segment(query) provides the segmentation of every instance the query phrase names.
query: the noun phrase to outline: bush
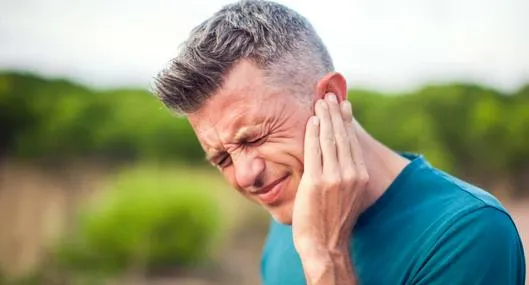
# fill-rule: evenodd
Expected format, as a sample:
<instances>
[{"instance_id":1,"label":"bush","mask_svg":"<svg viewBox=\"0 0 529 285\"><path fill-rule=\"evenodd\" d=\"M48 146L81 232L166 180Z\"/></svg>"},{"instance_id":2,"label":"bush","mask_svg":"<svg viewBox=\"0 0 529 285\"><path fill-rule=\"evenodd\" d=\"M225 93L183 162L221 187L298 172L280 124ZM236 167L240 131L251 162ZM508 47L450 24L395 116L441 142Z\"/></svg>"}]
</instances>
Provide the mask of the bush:
<instances>
[{"instance_id":1,"label":"bush","mask_svg":"<svg viewBox=\"0 0 529 285\"><path fill-rule=\"evenodd\" d=\"M202 261L218 236L221 213L212 196L204 191L208 188L204 182L170 170L161 171L154 168L138 168L127 170L118 175L109 194L101 197L82 212L77 228L72 237L59 247L58 258L61 265L69 270L89 273L118 274L132 267L140 267L147 270L170 267L186 267Z\"/></svg>"}]
</instances>

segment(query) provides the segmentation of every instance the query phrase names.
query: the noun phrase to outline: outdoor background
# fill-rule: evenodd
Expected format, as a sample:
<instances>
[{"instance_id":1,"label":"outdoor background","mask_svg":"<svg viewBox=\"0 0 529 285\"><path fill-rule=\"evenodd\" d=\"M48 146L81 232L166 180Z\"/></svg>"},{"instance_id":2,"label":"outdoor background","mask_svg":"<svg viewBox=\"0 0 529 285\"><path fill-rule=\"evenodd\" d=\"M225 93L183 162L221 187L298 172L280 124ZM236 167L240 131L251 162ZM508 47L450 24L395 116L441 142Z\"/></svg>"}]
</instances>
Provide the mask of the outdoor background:
<instances>
[{"instance_id":1,"label":"outdoor background","mask_svg":"<svg viewBox=\"0 0 529 285\"><path fill-rule=\"evenodd\" d=\"M191 29L229 1L135 1L0 0L0 284L117 284L259 284L259 257L269 221L266 213L237 195L204 160L202 152L187 122L163 107L149 91L152 78L177 51L178 47ZM529 16L529 2L524 0L504 0L302 1L280 1L298 11L311 21L331 52L337 69L348 79L349 94L357 119L379 140L397 150L423 153L433 165L483 187L497 196L511 212L525 241L525 249L529 248Z\"/></svg>"}]
</instances>

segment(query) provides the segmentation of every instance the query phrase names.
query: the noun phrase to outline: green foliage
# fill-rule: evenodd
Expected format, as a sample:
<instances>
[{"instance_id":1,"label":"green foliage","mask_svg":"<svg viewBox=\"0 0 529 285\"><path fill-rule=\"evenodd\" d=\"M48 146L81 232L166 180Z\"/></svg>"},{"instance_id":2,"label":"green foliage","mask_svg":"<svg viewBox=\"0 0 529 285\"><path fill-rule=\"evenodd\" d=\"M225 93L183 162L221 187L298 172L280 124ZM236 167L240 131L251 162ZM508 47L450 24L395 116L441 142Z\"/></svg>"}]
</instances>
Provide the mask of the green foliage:
<instances>
[{"instance_id":1,"label":"green foliage","mask_svg":"<svg viewBox=\"0 0 529 285\"><path fill-rule=\"evenodd\" d=\"M176 118L153 96L146 91L138 90L124 90L96 91L61 80L47 80L29 75L6 73L0 75L0 119L2 123L0 145L0 152L17 157L65 159L87 156L96 156L112 159L141 159L195 163L203 162L203 153L187 120ZM488 88L471 84L451 84L426 87L413 93L389 96L364 90L351 90L348 95L352 101L355 115L366 129L377 139L396 150L424 153L434 165L451 172L485 182L500 177L519 182L515 187L521 189L527 188L523 178L529 171L529 88L529 84L513 94L504 94Z\"/></svg>"},{"instance_id":2,"label":"green foliage","mask_svg":"<svg viewBox=\"0 0 529 285\"><path fill-rule=\"evenodd\" d=\"M366 130L376 138L386 144L391 148L399 151L416 152L424 153L433 164L446 170L453 170L453 160L449 152L439 138L434 126L434 120L421 105L423 101L419 99L417 95L395 96L388 96L376 95L362 91L353 90L349 92L349 98L353 105L353 111L355 116L361 123Z\"/></svg>"},{"instance_id":3,"label":"green foliage","mask_svg":"<svg viewBox=\"0 0 529 285\"><path fill-rule=\"evenodd\" d=\"M440 86L429 86L415 93L397 96L384 96L364 91L351 90L349 94L355 110L355 115L368 131L381 141L394 149L424 153L434 165L457 174L470 176L477 180L485 182L501 177L514 178L525 175L529 165L529 127L529 84L514 95L504 95L497 91L474 85L464 84L453 84ZM526 185L514 185L520 189L526 189Z\"/></svg>"},{"instance_id":4,"label":"green foliage","mask_svg":"<svg viewBox=\"0 0 529 285\"><path fill-rule=\"evenodd\" d=\"M221 220L221 213L211 193L207 194L208 185L174 169L164 169L144 167L126 170L120 174L112 185L112 191L98 199L82 212L74 235L67 238L59 248L58 253L60 264L71 271L84 273L110 274L121 273L130 268L150 270L161 267L185 267L201 261L218 237Z\"/></svg>"},{"instance_id":5,"label":"green foliage","mask_svg":"<svg viewBox=\"0 0 529 285\"><path fill-rule=\"evenodd\" d=\"M82 156L100 156L111 159L151 159L176 160L188 162L202 162L203 153L187 121L173 116L150 92L139 90L115 90L99 92L63 81L55 80L45 80L27 75L5 73L0 75L0 118L2 122L2 138L0 142L0 149L12 156L35 158L67 159Z\"/></svg>"}]
</instances>

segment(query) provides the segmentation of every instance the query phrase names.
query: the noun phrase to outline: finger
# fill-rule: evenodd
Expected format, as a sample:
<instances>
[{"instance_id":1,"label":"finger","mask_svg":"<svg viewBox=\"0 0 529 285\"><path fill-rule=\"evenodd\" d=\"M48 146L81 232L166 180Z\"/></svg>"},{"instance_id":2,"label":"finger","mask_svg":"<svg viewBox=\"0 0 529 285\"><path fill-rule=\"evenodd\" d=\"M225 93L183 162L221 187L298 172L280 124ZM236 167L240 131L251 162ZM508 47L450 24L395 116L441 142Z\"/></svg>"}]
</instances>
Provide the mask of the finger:
<instances>
[{"instance_id":1,"label":"finger","mask_svg":"<svg viewBox=\"0 0 529 285\"><path fill-rule=\"evenodd\" d=\"M336 143L337 157L338 163L342 171L349 171L353 170L354 164L352 158L351 149L346 128L344 122L341 110L336 95L329 93L326 97L326 102L329 108L330 115L332 123L333 130Z\"/></svg>"},{"instance_id":2,"label":"finger","mask_svg":"<svg viewBox=\"0 0 529 285\"><path fill-rule=\"evenodd\" d=\"M316 114L320 120L320 143L322 154L322 173L325 175L332 175L338 173L338 167L336 150L335 139L333 131L332 124L327 104L323 100L319 100L316 104Z\"/></svg>"},{"instance_id":3,"label":"finger","mask_svg":"<svg viewBox=\"0 0 529 285\"><path fill-rule=\"evenodd\" d=\"M363 156L362 150L358 139L356 126L353 120L352 107L349 101L346 100L342 102L341 107L342 114L349 140L350 149L353 159L354 164L358 171L365 171L365 162Z\"/></svg>"},{"instance_id":4,"label":"finger","mask_svg":"<svg viewBox=\"0 0 529 285\"><path fill-rule=\"evenodd\" d=\"M309 118L306 127L304 147L304 172L308 173L311 176L320 175L322 170L321 151L319 137L320 121L318 117L314 116Z\"/></svg>"}]
</instances>

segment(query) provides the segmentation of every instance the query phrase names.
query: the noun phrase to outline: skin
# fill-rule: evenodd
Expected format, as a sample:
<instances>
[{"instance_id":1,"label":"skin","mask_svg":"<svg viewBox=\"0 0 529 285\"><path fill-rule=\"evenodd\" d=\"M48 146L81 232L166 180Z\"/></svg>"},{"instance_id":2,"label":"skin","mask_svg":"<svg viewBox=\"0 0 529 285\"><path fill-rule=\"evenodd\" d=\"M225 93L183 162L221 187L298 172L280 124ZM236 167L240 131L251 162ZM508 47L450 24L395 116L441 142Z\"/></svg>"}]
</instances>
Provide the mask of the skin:
<instances>
[{"instance_id":1,"label":"skin","mask_svg":"<svg viewBox=\"0 0 529 285\"><path fill-rule=\"evenodd\" d=\"M351 104L346 100L347 90L345 79L338 73L328 74L315 83L314 93L311 98L301 98L288 93L288 88L268 85L262 71L250 61L243 60L236 64L226 76L223 86L196 112L187 116L209 160L216 165L231 185L247 198L263 206L279 222L292 225L295 246L300 256L308 284L357 284L353 266L347 246L358 216L379 198L408 162L369 136L353 118Z\"/></svg>"},{"instance_id":2,"label":"skin","mask_svg":"<svg viewBox=\"0 0 529 285\"><path fill-rule=\"evenodd\" d=\"M263 79L262 72L251 63L245 61L237 65L230 73L222 89L212 96L199 111L188 116L190 122L201 144L212 164L216 165L231 185L247 198L263 206L278 221L285 224L291 224L294 199L304 169L303 162L304 126L313 112L310 104L288 94L283 89L267 86ZM256 192L285 176L278 199L272 203L265 203L260 200Z\"/></svg>"}]
</instances>

